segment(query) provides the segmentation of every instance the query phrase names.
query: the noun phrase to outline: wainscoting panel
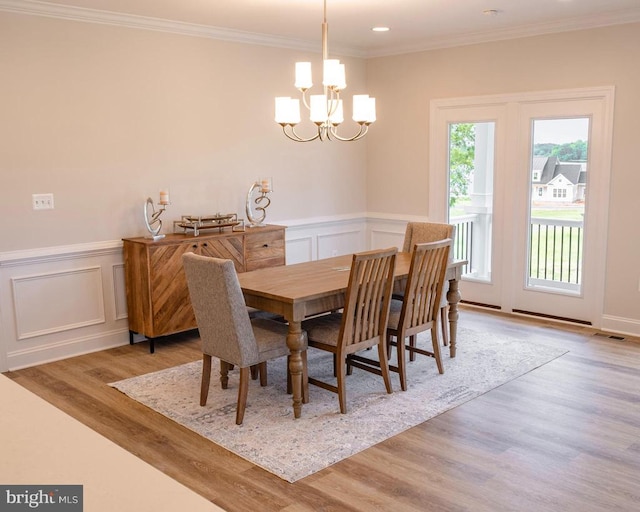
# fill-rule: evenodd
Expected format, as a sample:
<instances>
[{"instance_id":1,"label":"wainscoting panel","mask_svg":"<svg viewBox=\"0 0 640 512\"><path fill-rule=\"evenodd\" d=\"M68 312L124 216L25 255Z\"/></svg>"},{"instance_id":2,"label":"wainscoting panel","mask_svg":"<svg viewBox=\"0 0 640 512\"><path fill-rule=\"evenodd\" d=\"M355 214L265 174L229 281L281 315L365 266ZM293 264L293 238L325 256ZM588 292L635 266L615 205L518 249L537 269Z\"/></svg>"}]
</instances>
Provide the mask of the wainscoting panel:
<instances>
[{"instance_id":1,"label":"wainscoting panel","mask_svg":"<svg viewBox=\"0 0 640 512\"><path fill-rule=\"evenodd\" d=\"M357 252L359 249L352 249L359 246L358 241L363 230L354 230L352 231L348 231L330 234L318 235L318 259L323 259L350 253Z\"/></svg>"},{"instance_id":2,"label":"wainscoting panel","mask_svg":"<svg viewBox=\"0 0 640 512\"><path fill-rule=\"evenodd\" d=\"M401 250L404 242L404 229L402 232L398 232L385 230L371 229L370 232L370 240L371 248L381 249L394 246Z\"/></svg>"},{"instance_id":3,"label":"wainscoting panel","mask_svg":"<svg viewBox=\"0 0 640 512\"><path fill-rule=\"evenodd\" d=\"M0 349L0 371L17 369L117 346L128 344L128 329L121 240L112 241L0 253Z\"/></svg>"},{"instance_id":4,"label":"wainscoting panel","mask_svg":"<svg viewBox=\"0 0 640 512\"><path fill-rule=\"evenodd\" d=\"M15 317L18 340L30 338L105 322L103 295L104 296L100 266L85 268L80 268L67 271L53 272L12 278Z\"/></svg>"},{"instance_id":5,"label":"wainscoting panel","mask_svg":"<svg viewBox=\"0 0 640 512\"><path fill-rule=\"evenodd\" d=\"M315 254L314 245L314 238L311 236L303 236L296 238L287 237L286 242L286 264L294 264L313 260L313 255Z\"/></svg>"},{"instance_id":6,"label":"wainscoting panel","mask_svg":"<svg viewBox=\"0 0 640 512\"><path fill-rule=\"evenodd\" d=\"M115 320L122 320L127 319L127 309L124 264L112 265L112 273L114 296L114 300Z\"/></svg>"},{"instance_id":7,"label":"wainscoting panel","mask_svg":"<svg viewBox=\"0 0 640 512\"><path fill-rule=\"evenodd\" d=\"M368 248L366 231L367 227L366 217L358 216L352 217L321 219L310 219L303 222L293 220L280 223L287 226L286 235L286 246L287 264L304 262L363 251Z\"/></svg>"}]
</instances>

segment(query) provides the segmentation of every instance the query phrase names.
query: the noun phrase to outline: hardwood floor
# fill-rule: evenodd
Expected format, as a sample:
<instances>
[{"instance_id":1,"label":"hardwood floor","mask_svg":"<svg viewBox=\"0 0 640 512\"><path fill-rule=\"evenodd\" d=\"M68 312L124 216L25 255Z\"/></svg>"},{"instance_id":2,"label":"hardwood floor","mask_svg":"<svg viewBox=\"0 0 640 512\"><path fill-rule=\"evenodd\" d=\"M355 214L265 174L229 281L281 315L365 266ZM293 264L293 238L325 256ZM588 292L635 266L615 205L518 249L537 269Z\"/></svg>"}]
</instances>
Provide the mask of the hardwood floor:
<instances>
[{"instance_id":1,"label":"hardwood floor","mask_svg":"<svg viewBox=\"0 0 640 512\"><path fill-rule=\"evenodd\" d=\"M584 328L561 326L462 307L461 322L468 327L527 336L530 341L567 348L569 353L523 376L348 459L291 485L124 396L105 384L201 358L198 343L190 333L157 343L155 354L149 354L146 342L7 373L6 375L157 468L228 511L463 511L640 511L640 343L634 338L618 340Z\"/></svg>"}]
</instances>

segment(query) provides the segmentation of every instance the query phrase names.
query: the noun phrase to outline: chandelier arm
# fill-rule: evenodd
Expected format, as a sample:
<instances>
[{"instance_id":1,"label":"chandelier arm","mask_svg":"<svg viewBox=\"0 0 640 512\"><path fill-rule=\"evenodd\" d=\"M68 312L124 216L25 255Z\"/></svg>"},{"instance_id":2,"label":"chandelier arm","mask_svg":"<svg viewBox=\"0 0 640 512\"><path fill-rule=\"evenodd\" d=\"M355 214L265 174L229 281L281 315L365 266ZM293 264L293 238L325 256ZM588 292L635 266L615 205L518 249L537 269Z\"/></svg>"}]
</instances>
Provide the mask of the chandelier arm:
<instances>
[{"instance_id":1,"label":"chandelier arm","mask_svg":"<svg viewBox=\"0 0 640 512\"><path fill-rule=\"evenodd\" d=\"M308 95L307 93L308 89L298 89L302 92L301 93L303 104L307 109L308 110L310 111L310 105L308 101Z\"/></svg>"},{"instance_id":2,"label":"chandelier arm","mask_svg":"<svg viewBox=\"0 0 640 512\"><path fill-rule=\"evenodd\" d=\"M354 136L350 137L342 137L337 134L337 125L330 128L331 136L337 140L347 142L359 140L365 136L368 130L368 123L362 123L358 132Z\"/></svg>"},{"instance_id":3,"label":"chandelier arm","mask_svg":"<svg viewBox=\"0 0 640 512\"><path fill-rule=\"evenodd\" d=\"M282 124L283 132L287 138L296 142L310 142L315 140L320 137L320 131L314 136L306 139L299 136L295 131L295 126L287 124ZM286 128L289 125L291 134L287 132Z\"/></svg>"}]
</instances>

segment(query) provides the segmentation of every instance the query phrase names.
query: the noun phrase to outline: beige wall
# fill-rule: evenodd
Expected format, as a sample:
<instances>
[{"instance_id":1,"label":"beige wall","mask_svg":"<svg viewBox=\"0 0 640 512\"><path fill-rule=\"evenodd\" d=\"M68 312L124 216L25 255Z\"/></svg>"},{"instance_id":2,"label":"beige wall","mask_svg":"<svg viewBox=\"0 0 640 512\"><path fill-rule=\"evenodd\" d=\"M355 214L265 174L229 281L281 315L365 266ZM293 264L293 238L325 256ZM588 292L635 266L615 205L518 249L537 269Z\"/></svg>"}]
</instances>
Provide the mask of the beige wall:
<instances>
[{"instance_id":1,"label":"beige wall","mask_svg":"<svg viewBox=\"0 0 640 512\"><path fill-rule=\"evenodd\" d=\"M640 24L633 24L374 59L346 59L350 94L367 92L377 97L378 121L367 138L355 144L328 143L296 144L284 138L273 121L273 97L293 94L293 62L311 58L318 73L319 55L284 49L238 44L173 34L1 12L0 17L0 136L2 156L0 163L0 224L0 252L106 241L144 234L141 211L146 196L157 197L160 188L170 186L172 204L163 217L169 222L183 214L236 212L243 216L247 187L260 175L273 175L275 190L267 218L271 222L373 213L399 218L428 215L429 103L431 99L614 84L616 93L605 314L640 323L639 274L629 262L640 261L638 178L638 119L640 115ZM55 211L32 211L31 193L54 193Z\"/></svg>"},{"instance_id":2,"label":"beige wall","mask_svg":"<svg viewBox=\"0 0 640 512\"><path fill-rule=\"evenodd\" d=\"M273 120L274 96L297 94L293 86L295 60L312 60L318 74L321 55L150 31L0 12L0 139L2 145L0 218L2 223L0 252L112 240L144 234L142 205L148 195L157 200L160 188L170 186L172 204L162 217L170 222L184 214L238 213L243 218L246 193L251 183L261 175L273 176L275 189L267 220L272 221L365 212L366 139L354 144L331 143L299 144L285 138ZM365 61L346 58L349 95L365 92ZM54 211L32 211L32 193L54 193Z\"/></svg>"},{"instance_id":3,"label":"beige wall","mask_svg":"<svg viewBox=\"0 0 640 512\"><path fill-rule=\"evenodd\" d=\"M640 58L640 23L564 33L383 58L371 59L368 63L368 78L371 94L375 95L379 106L378 121L369 138L367 211L423 216L428 214L429 106L431 99L614 85L615 89L615 108L605 305L605 314L628 319L640 319L639 271L634 263L640 260L640 225L634 220L640 218L640 203L637 199L640 187L639 167L640 67L636 64Z\"/></svg>"}]
</instances>

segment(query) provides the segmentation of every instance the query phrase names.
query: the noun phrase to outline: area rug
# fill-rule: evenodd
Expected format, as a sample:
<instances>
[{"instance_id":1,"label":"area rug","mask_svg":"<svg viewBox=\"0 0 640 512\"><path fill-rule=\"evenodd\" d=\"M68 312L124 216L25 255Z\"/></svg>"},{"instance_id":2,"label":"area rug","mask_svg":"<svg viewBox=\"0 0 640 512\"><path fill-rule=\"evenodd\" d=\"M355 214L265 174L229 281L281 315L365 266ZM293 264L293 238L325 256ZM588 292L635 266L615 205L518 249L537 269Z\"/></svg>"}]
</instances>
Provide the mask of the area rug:
<instances>
[{"instance_id":1,"label":"area rug","mask_svg":"<svg viewBox=\"0 0 640 512\"><path fill-rule=\"evenodd\" d=\"M239 376L237 371L231 371L228 390L220 389L215 359L208 404L204 407L199 406L201 360L109 384L130 397L289 482L301 479L493 389L555 359L567 352L531 342L460 328L458 334L458 348L456 358L450 359L447 347L443 351L445 374L438 374L434 359L421 356L408 364L408 391L400 391L398 375L392 372L393 394L387 394L381 377L356 369L347 379L347 414L340 414L337 395L315 386L310 386L310 402L304 405L301 418L294 421L290 395L286 395L286 357L270 362L268 366L269 386L262 388L257 381L251 381L243 426L234 424ZM325 379L332 379L332 355L311 349L309 353L309 375ZM427 333L419 337L419 344L431 343Z\"/></svg>"}]
</instances>

